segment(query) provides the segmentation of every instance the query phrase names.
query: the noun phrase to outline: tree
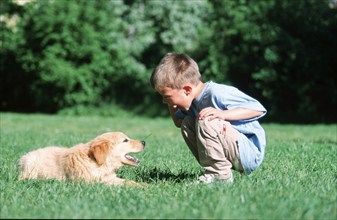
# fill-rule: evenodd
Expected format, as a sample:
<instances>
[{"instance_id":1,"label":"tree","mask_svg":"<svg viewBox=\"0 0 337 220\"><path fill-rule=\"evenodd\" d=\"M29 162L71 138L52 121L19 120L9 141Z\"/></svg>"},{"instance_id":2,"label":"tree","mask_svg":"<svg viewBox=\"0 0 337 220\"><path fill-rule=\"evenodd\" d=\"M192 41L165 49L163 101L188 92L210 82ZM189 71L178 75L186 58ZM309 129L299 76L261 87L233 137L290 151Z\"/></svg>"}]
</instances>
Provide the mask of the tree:
<instances>
[{"instance_id":1,"label":"tree","mask_svg":"<svg viewBox=\"0 0 337 220\"><path fill-rule=\"evenodd\" d=\"M217 30L212 37L214 43L210 48L210 57L206 59L209 65L214 67L209 74L215 74L220 80L230 82L248 93L261 100L266 106L269 111L269 116L280 121L295 122L312 122L337 120L334 112L336 108L336 91L335 86L336 78L334 60L337 51L335 39L337 18L335 11L329 8L327 2L319 1L248 1L242 0L240 1L211 1L214 12L214 18L212 29Z\"/></svg>"},{"instance_id":2,"label":"tree","mask_svg":"<svg viewBox=\"0 0 337 220\"><path fill-rule=\"evenodd\" d=\"M34 110L53 112L66 107L78 105L98 104L105 100L104 94L110 93L111 97L117 97L120 91L113 89L122 80L126 78L144 79L145 67L136 59L144 47L151 42L151 35L141 30L144 24L140 27L127 22L133 21L130 17L124 20L126 8L122 1L74 1L60 0L58 1L38 1L26 4L22 18L18 24L19 35L22 39L18 44L15 56L23 70L22 78L24 74L29 76L30 81L26 82L29 86L29 93L33 101L32 105ZM134 43L136 37L138 43Z\"/></svg>"},{"instance_id":3,"label":"tree","mask_svg":"<svg viewBox=\"0 0 337 220\"><path fill-rule=\"evenodd\" d=\"M187 53L197 61L204 81L212 80L222 83L232 84L262 102L269 111L267 119L288 122L327 122L336 121L336 71L335 59L337 49L336 45L337 19L336 9L329 7L329 1L303 0L271 0L259 1L237 0L149 1L145 0L79 1L57 0L36 0L20 6L9 0L1 2L1 67L2 75L1 80L2 110L56 112L65 108L80 105L85 106L99 106L103 103L116 103L139 113L151 115L167 115L166 107L161 105L160 97L154 93L149 83L149 77L160 60L166 53L171 51Z\"/></svg>"}]
</instances>

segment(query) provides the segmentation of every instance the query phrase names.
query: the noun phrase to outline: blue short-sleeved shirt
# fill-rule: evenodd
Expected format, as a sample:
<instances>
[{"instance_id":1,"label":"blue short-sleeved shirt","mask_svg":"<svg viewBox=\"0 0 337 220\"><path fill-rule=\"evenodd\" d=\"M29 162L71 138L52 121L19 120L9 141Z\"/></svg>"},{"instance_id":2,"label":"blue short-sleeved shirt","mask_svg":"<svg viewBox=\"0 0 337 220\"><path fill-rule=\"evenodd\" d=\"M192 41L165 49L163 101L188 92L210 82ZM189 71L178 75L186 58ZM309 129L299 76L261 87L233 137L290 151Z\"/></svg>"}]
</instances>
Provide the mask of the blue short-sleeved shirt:
<instances>
[{"instance_id":1,"label":"blue short-sleeved shirt","mask_svg":"<svg viewBox=\"0 0 337 220\"><path fill-rule=\"evenodd\" d=\"M215 83L211 81L206 83L204 88L199 96L193 102L190 108L187 112L180 110L176 111L176 117L182 119L187 115L197 118L201 109L208 107L213 107L222 110L227 110L237 108L244 108L253 110L262 111L262 115L254 118L235 121L230 121L233 127L240 132L240 136L238 142L240 157L242 165L246 174L248 174L259 167L263 161L266 143L265 131L257 120L265 115L267 111L257 100L247 95L234 87Z\"/></svg>"}]
</instances>

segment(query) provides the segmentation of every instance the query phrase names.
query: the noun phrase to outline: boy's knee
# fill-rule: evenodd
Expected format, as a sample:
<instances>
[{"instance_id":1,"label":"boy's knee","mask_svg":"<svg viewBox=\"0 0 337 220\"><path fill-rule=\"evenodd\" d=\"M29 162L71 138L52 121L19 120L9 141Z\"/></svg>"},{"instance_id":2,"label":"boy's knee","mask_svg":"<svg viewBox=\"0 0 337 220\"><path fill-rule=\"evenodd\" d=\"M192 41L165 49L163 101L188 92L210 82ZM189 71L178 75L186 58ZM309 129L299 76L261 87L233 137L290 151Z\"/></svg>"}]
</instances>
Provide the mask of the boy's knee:
<instances>
[{"instance_id":1,"label":"boy's knee","mask_svg":"<svg viewBox=\"0 0 337 220\"><path fill-rule=\"evenodd\" d=\"M210 121L207 118L203 120L198 120L197 125L199 129L198 129L200 133L202 133L203 136L216 137L220 131L221 129L221 120L219 119L214 119Z\"/></svg>"},{"instance_id":2,"label":"boy's knee","mask_svg":"<svg viewBox=\"0 0 337 220\"><path fill-rule=\"evenodd\" d=\"M227 121L225 121L221 119L215 118L217 119L210 120L210 121L206 119L204 120L199 120L198 122L198 126L202 129L213 129L219 131L221 131L225 128L223 127L231 126L231 123Z\"/></svg>"},{"instance_id":3,"label":"boy's knee","mask_svg":"<svg viewBox=\"0 0 337 220\"><path fill-rule=\"evenodd\" d=\"M209 121L207 118L203 120L198 120L198 126L202 129L212 129L217 130L218 127L220 127L221 123L222 120L220 119L214 119Z\"/></svg>"}]
</instances>

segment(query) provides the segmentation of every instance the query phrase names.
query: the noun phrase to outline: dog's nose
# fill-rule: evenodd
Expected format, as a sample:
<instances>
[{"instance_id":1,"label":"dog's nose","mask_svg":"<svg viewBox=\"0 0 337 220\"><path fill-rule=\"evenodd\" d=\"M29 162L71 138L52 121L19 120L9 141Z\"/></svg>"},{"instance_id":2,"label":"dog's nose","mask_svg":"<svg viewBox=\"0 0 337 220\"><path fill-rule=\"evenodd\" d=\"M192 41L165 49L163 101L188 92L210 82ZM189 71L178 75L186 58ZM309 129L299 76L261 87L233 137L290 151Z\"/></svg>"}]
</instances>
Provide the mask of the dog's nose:
<instances>
[{"instance_id":1,"label":"dog's nose","mask_svg":"<svg viewBox=\"0 0 337 220\"><path fill-rule=\"evenodd\" d=\"M145 141L141 141L142 144L145 148L145 143L146 145Z\"/></svg>"}]
</instances>

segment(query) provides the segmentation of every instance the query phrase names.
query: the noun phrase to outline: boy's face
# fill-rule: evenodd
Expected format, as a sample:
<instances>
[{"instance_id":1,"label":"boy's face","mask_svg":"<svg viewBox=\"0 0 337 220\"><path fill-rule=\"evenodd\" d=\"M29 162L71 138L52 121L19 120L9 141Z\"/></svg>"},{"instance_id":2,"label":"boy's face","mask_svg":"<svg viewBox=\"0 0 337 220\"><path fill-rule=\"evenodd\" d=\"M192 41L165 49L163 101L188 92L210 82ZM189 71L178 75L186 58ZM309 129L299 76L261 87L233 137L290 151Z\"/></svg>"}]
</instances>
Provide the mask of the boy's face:
<instances>
[{"instance_id":1,"label":"boy's face","mask_svg":"<svg viewBox=\"0 0 337 220\"><path fill-rule=\"evenodd\" d=\"M172 107L180 109L184 111L188 111L191 105L194 98L193 99L192 93L192 89L191 87L186 85L187 86L183 86L183 88L179 89L173 89L169 87L163 87L159 89L158 88L158 92L163 98L163 103L167 104Z\"/></svg>"}]
</instances>

